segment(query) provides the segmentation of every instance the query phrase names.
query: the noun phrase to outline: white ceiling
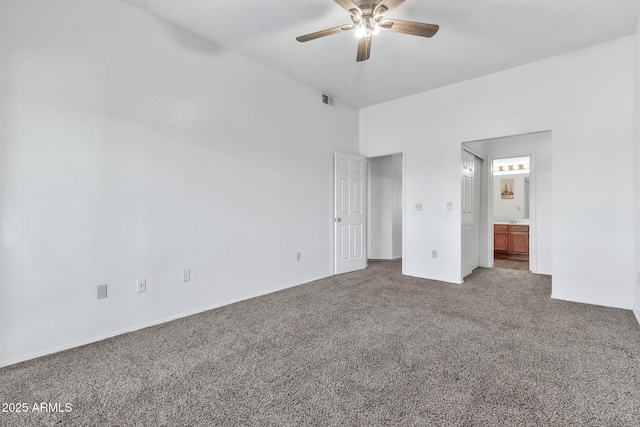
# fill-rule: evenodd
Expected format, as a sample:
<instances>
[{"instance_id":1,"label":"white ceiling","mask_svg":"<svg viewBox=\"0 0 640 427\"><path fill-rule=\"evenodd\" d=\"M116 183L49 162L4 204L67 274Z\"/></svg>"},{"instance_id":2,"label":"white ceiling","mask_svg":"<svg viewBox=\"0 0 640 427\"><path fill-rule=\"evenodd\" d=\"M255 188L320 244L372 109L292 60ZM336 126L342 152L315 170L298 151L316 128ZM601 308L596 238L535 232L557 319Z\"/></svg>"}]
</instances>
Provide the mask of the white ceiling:
<instances>
[{"instance_id":1,"label":"white ceiling","mask_svg":"<svg viewBox=\"0 0 640 427\"><path fill-rule=\"evenodd\" d=\"M331 0L124 0L191 32L355 106L371 105L507 69L633 33L640 13L640 0L408 0L385 17L440 25L440 31L431 39L395 33L383 32L373 38L371 59L361 63L356 62L357 41L352 30L305 43L298 43L294 37L351 22L348 14Z\"/></svg>"}]
</instances>

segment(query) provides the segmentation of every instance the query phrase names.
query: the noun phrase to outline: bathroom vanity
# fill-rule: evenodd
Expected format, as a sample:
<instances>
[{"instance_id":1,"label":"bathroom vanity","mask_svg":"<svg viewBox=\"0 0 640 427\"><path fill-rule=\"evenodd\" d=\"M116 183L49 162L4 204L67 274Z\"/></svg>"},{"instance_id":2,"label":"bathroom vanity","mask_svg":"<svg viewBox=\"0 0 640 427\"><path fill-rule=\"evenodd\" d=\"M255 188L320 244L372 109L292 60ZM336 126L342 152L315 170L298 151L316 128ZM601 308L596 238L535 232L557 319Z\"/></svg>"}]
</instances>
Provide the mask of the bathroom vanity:
<instances>
[{"instance_id":1,"label":"bathroom vanity","mask_svg":"<svg viewBox=\"0 0 640 427\"><path fill-rule=\"evenodd\" d=\"M494 224L494 257L500 259L529 260L529 225L515 224Z\"/></svg>"}]
</instances>

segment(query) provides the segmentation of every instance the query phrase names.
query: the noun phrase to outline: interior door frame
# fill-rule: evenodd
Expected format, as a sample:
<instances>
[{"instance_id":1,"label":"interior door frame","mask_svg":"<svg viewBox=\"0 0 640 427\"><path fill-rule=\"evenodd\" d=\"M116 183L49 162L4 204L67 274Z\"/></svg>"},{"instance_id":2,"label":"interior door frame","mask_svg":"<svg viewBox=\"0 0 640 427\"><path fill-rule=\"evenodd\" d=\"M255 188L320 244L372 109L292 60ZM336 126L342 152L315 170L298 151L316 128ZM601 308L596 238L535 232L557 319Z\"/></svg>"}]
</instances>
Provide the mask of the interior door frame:
<instances>
[{"instance_id":1,"label":"interior door frame","mask_svg":"<svg viewBox=\"0 0 640 427\"><path fill-rule=\"evenodd\" d=\"M407 210L406 197L406 152L406 148L403 147L398 150L385 151L370 153L366 156L367 160L374 158L390 156L398 154L402 154L402 259L401 263L402 269L402 274L406 276L406 265L405 261L407 252L406 243L406 214ZM371 190L370 179L367 188L367 194L368 198L367 203L367 233L369 233L369 214L371 207ZM367 245L367 258L369 255ZM368 173L370 173L370 169L369 167ZM369 234L366 238L370 238Z\"/></svg>"},{"instance_id":2,"label":"interior door frame","mask_svg":"<svg viewBox=\"0 0 640 427\"><path fill-rule=\"evenodd\" d=\"M514 148L502 151L500 155L493 157L489 154L484 154L473 148L475 144L485 142L493 142L501 139L541 133L551 133L551 129L523 134L500 136L476 140L470 140L462 142L462 147L485 161L487 165L483 172L484 186L484 195L481 202L481 220L483 228L481 228L481 239L480 266L489 268L493 267L494 246L493 237L493 184L492 161L496 159L528 156L530 160L530 194L529 243L529 270L533 273L538 273L538 184L538 148L536 144L522 149Z\"/></svg>"},{"instance_id":3,"label":"interior door frame","mask_svg":"<svg viewBox=\"0 0 640 427\"><path fill-rule=\"evenodd\" d=\"M530 161L530 166L529 173L530 177L529 200L529 271L537 274L537 203L536 196L537 192L536 159L536 151L534 148L532 152L511 154L497 157L487 157L490 164L489 170L488 195L488 210L491 223L489 240L490 244L491 266L493 266L493 252L494 248L493 235L493 190L493 159L500 159L522 157L529 157Z\"/></svg>"}]
</instances>

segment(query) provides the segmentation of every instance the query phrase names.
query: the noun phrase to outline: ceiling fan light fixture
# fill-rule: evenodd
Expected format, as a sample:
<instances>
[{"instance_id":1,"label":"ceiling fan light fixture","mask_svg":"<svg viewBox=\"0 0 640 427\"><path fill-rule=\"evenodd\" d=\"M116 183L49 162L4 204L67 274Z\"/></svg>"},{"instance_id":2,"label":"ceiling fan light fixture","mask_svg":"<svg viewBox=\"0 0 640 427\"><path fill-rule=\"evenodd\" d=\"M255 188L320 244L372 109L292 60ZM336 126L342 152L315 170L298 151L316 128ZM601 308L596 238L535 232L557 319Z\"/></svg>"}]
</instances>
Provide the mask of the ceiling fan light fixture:
<instances>
[{"instance_id":1,"label":"ceiling fan light fixture","mask_svg":"<svg viewBox=\"0 0 640 427\"><path fill-rule=\"evenodd\" d=\"M409 21L386 19L386 14L402 4L406 0L334 0L340 7L349 13L352 24L335 27L296 37L298 42L306 42L350 30L355 30L355 35L358 40L358 51L356 59L358 63L369 59L370 55L372 38L382 30L429 38L433 36L439 29L438 25Z\"/></svg>"},{"instance_id":2,"label":"ceiling fan light fixture","mask_svg":"<svg viewBox=\"0 0 640 427\"><path fill-rule=\"evenodd\" d=\"M380 33L380 25L374 20L366 16L357 26L355 34L358 39L364 38L369 38Z\"/></svg>"}]
</instances>

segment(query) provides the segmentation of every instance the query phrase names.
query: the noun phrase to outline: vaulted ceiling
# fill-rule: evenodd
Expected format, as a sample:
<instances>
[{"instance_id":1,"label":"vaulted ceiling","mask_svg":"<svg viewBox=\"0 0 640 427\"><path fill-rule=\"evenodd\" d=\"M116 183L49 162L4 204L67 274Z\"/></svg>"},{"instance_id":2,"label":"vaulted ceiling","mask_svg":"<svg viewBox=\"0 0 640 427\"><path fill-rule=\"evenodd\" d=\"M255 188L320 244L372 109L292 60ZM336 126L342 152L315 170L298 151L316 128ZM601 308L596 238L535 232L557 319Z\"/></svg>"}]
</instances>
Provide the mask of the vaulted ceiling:
<instances>
[{"instance_id":1,"label":"vaulted ceiling","mask_svg":"<svg viewBox=\"0 0 640 427\"><path fill-rule=\"evenodd\" d=\"M184 29L355 106L370 105L478 77L617 38L633 33L640 13L640 0L407 0L396 9L387 14L387 18L439 24L441 30L431 39L383 31L373 38L371 59L356 63L357 40L353 31L345 31L338 34L304 43L296 41L297 36L352 22L348 13L331 0L125 0Z\"/></svg>"}]
</instances>

